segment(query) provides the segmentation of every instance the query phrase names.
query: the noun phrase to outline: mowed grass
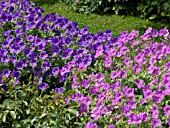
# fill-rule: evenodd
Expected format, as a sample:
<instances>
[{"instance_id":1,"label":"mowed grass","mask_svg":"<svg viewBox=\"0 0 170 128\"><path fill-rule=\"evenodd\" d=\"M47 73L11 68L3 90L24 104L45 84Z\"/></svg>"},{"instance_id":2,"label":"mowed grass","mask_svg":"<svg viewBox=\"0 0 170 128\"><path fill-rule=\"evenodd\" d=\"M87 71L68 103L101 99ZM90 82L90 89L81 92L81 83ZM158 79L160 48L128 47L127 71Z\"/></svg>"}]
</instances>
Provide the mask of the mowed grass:
<instances>
[{"instance_id":1,"label":"mowed grass","mask_svg":"<svg viewBox=\"0 0 170 128\"><path fill-rule=\"evenodd\" d=\"M64 3L60 2L56 0L33 0L33 3L34 1L36 5L42 7L45 11L44 15L45 14L49 14L53 12L54 12L59 15L61 15L68 18L70 20L74 22L78 22L79 26L80 29L86 26L89 26L89 32L97 34L99 31L105 31L108 29L113 31L113 36L118 36L121 32L125 30L132 31L133 29L141 31L140 32L140 34L143 34L145 30L149 27L151 27L158 30L164 27L166 27L169 29L170 29L170 25L166 24L163 24L159 22L148 21L147 19L141 19L140 17L126 16L121 16L113 14L111 15L90 14L83 14L76 12L67 5Z\"/></svg>"}]
</instances>

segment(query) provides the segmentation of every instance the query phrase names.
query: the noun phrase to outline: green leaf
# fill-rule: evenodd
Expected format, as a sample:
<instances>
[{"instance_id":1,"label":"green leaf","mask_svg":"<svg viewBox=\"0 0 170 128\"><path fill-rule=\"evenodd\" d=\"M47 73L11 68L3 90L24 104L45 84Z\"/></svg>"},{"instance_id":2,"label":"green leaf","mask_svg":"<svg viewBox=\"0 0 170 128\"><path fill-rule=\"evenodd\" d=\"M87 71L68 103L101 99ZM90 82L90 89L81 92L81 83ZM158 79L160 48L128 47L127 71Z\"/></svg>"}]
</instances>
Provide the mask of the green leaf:
<instances>
[{"instance_id":1,"label":"green leaf","mask_svg":"<svg viewBox=\"0 0 170 128\"><path fill-rule=\"evenodd\" d=\"M38 118L42 118L46 116L48 114L44 113Z\"/></svg>"},{"instance_id":2,"label":"green leaf","mask_svg":"<svg viewBox=\"0 0 170 128\"><path fill-rule=\"evenodd\" d=\"M73 109L68 109L68 112L76 116L77 116L78 112L77 110Z\"/></svg>"},{"instance_id":3,"label":"green leaf","mask_svg":"<svg viewBox=\"0 0 170 128\"><path fill-rule=\"evenodd\" d=\"M9 110L6 110L2 115L2 121L5 122L6 122L6 117L9 112Z\"/></svg>"},{"instance_id":4,"label":"green leaf","mask_svg":"<svg viewBox=\"0 0 170 128\"><path fill-rule=\"evenodd\" d=\"M10 111L10 114L13 119L16 119L16 115L14 111Z\"/></svg>"},{"instance_id":5,"label":"green leaf","mask_svg":"<svg viewBox=\"0 0 170 128\"><path fill-rule=\"evenodd\" d=\"M74 92L73 90L71 90L67 91L68 92L64 95L67 97L71 96Z\"/></svg>"},{"instance_id":6,"label":"green leaf","mask_svg":"<svg viewBox=\"0 0 170 128\"><path fill-rule=\"evenodd\" d=\"M149 20L155 19L157 16L158 15L154 14L148 18L151 19Z\"/></svg>"},{"instance_id":7,"label":"green leaf","mask_svg":"<svg viewBox=\"0 0 170 128\"><path fill-rule=\"evenodd\" d=\"M1 104L0 103L0 108L5 108L5 106Z\"/></svg>"},{"instance_id":8,"label":"green leaf","mask_svg":"<svg viewBox=\"0 0 170 128\"><path fill-rule=\"evenodd\" d=\"M28 106L28 105L27 101L23 101L24 105L27 106Z\"/></svg>"},{"instance_id":9,"label":"green leaf","mask_svg":"<svg viewBox=\"0 0 170 128\"><path fill-rule=\"evenodd\" d=\"M3 101L3 105L10 107L14 107L16 105L14 101L9 99L7 99Z\"/></svg>"},{"instance_id":10,"label":"green leaf","mask_svg":"<svg viewBox=\"0 0 170 128\"><path fill-rule=\"evenodd\" d=\"M156 6L158 4L157 1L153 1L151 4L151 6Z\"/></svg>"}]
</instances>

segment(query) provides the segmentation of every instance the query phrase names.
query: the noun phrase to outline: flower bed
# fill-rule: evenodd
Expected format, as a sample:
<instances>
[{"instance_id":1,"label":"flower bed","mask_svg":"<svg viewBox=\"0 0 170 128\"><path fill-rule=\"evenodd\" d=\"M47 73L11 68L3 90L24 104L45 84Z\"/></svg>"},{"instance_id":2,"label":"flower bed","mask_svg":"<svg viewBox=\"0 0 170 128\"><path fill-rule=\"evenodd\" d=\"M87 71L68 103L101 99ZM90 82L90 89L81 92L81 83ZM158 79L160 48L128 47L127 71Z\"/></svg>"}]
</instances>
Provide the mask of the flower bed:
<instances>
[{"instance_id":1,"label":"flower bed","mask_svg":"<svg viewBox=\"0 0 170 128\"><path fill-rule=\"evenodd\" d=\"M169 31L165 28L158 31L149 27L141 37L139 31L133 30L129 33L126 31L122 32L119 37L112 37L112 31L100 32L98 34L88 33L88 26L80 30L77 23L70 21L66 18L54 13L48 14L42 17L44 11L41 7L36 7L33 2L27 1L11 0L7 2L0 2L0 23L3 28L0 32L4 35L0 37L1 44L0 51L0 57L1 61L0 68L1 97L0 101L2 104L0 107L1 114L0 114L2 126L29 127L84 127L89 128L106 127L111 128L116 127L168 127L170 123L170 47L169 43L170 35Z\"/></svg>"}]
</instances>

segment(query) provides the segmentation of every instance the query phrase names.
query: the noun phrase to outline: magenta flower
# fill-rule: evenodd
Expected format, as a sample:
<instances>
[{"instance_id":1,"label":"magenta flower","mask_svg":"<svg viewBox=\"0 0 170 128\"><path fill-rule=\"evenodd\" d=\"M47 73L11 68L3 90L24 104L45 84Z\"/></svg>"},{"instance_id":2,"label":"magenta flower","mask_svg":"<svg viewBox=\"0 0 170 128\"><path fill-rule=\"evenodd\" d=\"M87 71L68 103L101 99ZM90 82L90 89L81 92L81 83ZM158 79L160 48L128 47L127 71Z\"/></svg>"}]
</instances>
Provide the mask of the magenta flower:
<instances>
[{"instance_id":1,"label":"magenta flower","mask_svg":"<svg viewBox=\"0 0 170 128\"><path fill-rule=\"evenodd\" d=\"M164 113L166 116L170 116L170 105L168 105L163 108L164 112Z\"/></svg>"},{"instance_id":2,"label":"magenta flower","mask_svg":"<svg viewBox=\"0 0 170 128\"><path fill-rule=\"evenodd\" d=\"M106 67L110 67L113 61L112 61L111 57L106 57L104 62L105 66Z\"/></svg>"},{"instance_id":3,"label":"magenta flower","mask_svg":"<svg viewBox=\"0 0 170 128\"><path fill-rule=\"evenodd\" d=\"M85 128L98 128L98 125L97 124L92 122L93 121L89 121L86 125Z\"/></svg>"},{"instance_id":4,"label":"magenta flower","mask_svg":"<svg viewBox=\"0 0 170 128\"><path fill-rule=\"evenodd\" d=\"M137 74L141 72L142 71L142 67L138 64L135 64L133 68L134 73Z\"/></svg>"},{"instance_id":5,"label":"magenta flower","mask_svg":"<svg viewBox=\"0 0 170 128\"><path fill-rule=\"evenodd\" d=\"M161 126L161 120L159 119L153 119L152 122L153 128L155 128Z\"/></svg>"},{"instance_id":6,"label":"magenta flower","mask_svg":"<svg viewBox=\"0 0 170 128\"><path fill-rule=\"evenodd\" d=\"M107 127L109 128L115 128L113 124L112 124Z\"/></svg>"}]
</instances>

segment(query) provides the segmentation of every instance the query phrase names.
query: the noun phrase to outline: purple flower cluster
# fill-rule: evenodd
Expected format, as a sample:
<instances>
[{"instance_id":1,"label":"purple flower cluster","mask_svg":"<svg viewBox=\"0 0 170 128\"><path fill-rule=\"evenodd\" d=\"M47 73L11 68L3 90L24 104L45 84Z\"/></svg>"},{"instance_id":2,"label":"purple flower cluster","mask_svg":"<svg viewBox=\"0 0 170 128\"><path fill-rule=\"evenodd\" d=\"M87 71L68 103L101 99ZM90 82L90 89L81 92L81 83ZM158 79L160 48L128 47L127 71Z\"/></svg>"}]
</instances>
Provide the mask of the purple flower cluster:
<instances>
[{"instance_id":1,"label":"purple flower cluster","mask_svg":"<svg viewBox=\"0 0 170 128\"><path fill-rule=\"evenodd\" d=\"M170 46L166 44L162 43L155 42L151 40L155 35L151 36L150 41L141 39L137 39L138 35L138 31L132 31L129 35L125 30L115 42L109 45L109 41L104 45L100 44L96 49L95 58L94 64L99 66L94 68L96 68L96 74L93 72L87 76L82 79L78 76L74 75L72 83L72 89L78 89L80 93L73 94L69 101L70 103L75 102L79 105L79 116L82 117L83 113L86 113L95 123L91 121L86 124L86 127L97 127L96 124L97 122L100 126L100 121L105 119L107 117L106 121L113 119L115 123L118 119L123 120L130 125L141 125L151 120L152 126L155 127L164 126L169 121L170 115L169 117L170 108L168 99L170 95L170 74L169 70ZM161 120L161 116L166 116L165 120ZM98 69L104 69L100 72L98 72ZM92 100L83 100L87 98L87 97ZM112 119L113 115L118 118ZM108 124L108 127L113 125L112 124ZM93 43L91 46L95 46Z\"/></svg>"}]
</instances>

